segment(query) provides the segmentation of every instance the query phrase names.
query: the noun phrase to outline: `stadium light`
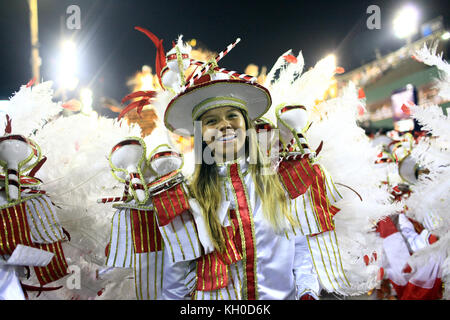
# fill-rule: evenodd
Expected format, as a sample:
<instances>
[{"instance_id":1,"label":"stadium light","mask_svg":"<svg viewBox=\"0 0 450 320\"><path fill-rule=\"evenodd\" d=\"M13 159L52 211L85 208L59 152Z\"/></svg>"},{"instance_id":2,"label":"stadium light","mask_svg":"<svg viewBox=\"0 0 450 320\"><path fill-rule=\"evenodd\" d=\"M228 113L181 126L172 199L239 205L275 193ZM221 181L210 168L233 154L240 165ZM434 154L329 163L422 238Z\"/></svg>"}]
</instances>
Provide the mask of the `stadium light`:
<instances>
[{"instance_id":1,"label":"stadium light","mask_svg":"<svg viewBox=\"0 0 450 320\"><path fill-rule=\"evenodd\" d=\"M79 81L76 76L77 66L77 60L76 47L74 42L67 40L62 43L59 64L59 77L60 83L63 89L71 91L77 87Z\"/></svg>"},{"instance_id":2,"label":"stadium light","mask_svg":"<svg viewBox=\"0 0 450 320\"><path fill-rule=\"evenodd\" d=\"M419 12L417 8L411 5L407 5L400 10L395 17L393 21L393 25L394 33L398 38L402 39L406 38L409 42L412 35L414 35L418 30Z\"/></svg>"}]
</instances>

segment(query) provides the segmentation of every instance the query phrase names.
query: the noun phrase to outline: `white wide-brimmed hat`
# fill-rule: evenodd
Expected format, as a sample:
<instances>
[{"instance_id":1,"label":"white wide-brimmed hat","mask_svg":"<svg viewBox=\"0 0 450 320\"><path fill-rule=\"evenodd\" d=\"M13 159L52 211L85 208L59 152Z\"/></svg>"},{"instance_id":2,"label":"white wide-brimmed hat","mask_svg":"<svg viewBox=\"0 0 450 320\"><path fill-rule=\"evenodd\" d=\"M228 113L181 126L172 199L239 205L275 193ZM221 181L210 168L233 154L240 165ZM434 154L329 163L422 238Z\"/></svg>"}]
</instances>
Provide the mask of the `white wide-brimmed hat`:
<instances>
[{"instance_id":1,"label":"white wide-brimmed hat","mask_svg":"<svg viewBox=\"0 0 450 320\"><path fill-rule=\"evenodd\" d=\"M269 91L261 85L242 80L234 79L223 79L204 82L188 88L183 92L174 97L168 105L165 112L164 119L165 126L171 131L177 130L177 133L184 136L192 136L194 133L194 121L198 120L201 115L214 108L226 106L230 106L245 110L251 120L255 120L266 113L271 104L271 97Z\"/></svg>"}]
</instances>

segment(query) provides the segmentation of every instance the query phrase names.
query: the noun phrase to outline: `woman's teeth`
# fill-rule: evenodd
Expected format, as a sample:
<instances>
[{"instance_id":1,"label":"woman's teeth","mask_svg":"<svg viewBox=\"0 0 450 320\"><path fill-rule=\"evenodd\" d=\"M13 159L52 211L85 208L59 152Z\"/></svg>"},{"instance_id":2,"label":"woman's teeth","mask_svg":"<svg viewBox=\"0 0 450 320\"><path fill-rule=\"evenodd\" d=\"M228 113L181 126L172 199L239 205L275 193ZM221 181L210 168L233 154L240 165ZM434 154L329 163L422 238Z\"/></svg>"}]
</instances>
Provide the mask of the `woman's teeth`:
<instances>
[{"instance_id":1,"label":"woman's teeth","mask_svg":"<svg viewBox=\"0 0 450 320\"><path fill-rule=\"evenodd\" d=\"M217 140L222 141L228 141L236 138L236 135L228 135L226 136L221 137Z\"/></svg>"}]
</instances>

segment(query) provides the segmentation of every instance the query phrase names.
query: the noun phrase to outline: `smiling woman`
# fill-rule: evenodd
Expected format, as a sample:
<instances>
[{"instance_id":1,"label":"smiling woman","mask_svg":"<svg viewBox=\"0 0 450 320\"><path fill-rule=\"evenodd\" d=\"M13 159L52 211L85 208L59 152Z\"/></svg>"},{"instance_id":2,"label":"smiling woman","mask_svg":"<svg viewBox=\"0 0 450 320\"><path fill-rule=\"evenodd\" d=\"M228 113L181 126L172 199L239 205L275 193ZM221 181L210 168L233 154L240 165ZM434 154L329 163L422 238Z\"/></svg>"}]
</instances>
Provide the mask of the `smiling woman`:
<instances>
[{"instance_id":1,"label":"smiling woman","mask_svg":"<svg viewBox=\"0 0 450 320\"><path fill-rule=\"evenodd\" d=\"M245 133L246 129L246 122L243 115L239 109L229 106L212 109L206 112L199 118L202 123L202 127L203 139L213 154L216 161L222 162L236 159L240 155L245 151L244 147L246 137Z\"/></svg>"},{"instance_id":2,"label":"smiling woman","mask_svg":"<svg viewBox=\"0 0 450 320\"><path fill-rule=\"evenodd\" d=\"M201 71L188 79L178 68L180 83L167 83L167 93L155 96L158 106L164 108L164 123L166 128L176 134L194 138L195 167L191 177L177 181L178 185L162 193L150 193L151 200L157 211L159 229L164 224L164 246L182 254L172 258L174 264L165 263L161 290L163 299L227 299L231 300L282 299L318 299L322 284L329 292L345 286L343 270L335 235L333 217L339 210L331 204L340 198L330 177L322 167L313 160L316 155L310 152L301 133L303 127L297 118L305 108L293 105L276 106L278 121L285 126L293 125L297 131L289 129L296 139L283 140L276 134L278 129L268 123L261 129L262 118L272 106L272 99L268 89L256 83L254 78L234 72L226 72L216 64L232 45L213 60L202 65ZM189 241L177 235L187 229L182 227L187 218L196 223ZM183 254L183 249L192 245L191 241L202 244L198 253L188 257ZM176 226L170 224L178 216L181 223ZM298 141L298 146L287 145L288 141ZM161 177L168 172L156 172ZM263 130L273 132L265 136ZM169 58L161 52L161 57ZM180 50L176 44L174 50ZM185 59L179 54L179 60Z\"/></svg>"},{"instance_id":3,"label":"smiling woman","mask_svg":"<svg viewBox=\"0 0 450 320\"><path fill-rule=\"evenodd\" d=\"M294 219L292 209L296 204L291 202L279 175L274 169L267 154L261 151L254 122L266 112L272 103L268 90L260 85L237 79L222 79L199 83L178 94L167 106L164 120L167 128L174 130L184 129L187 134L194 136L195 143L201 146L201 153L196 153L196 166L188 186L191 208L204 221L203 226L213 246L204 248L204 254L196 260L197 282L195 290L191 293L195 299L214 299L218 297L225 299L293 299L305 296L317 298L320 290L318 278L311 259L306 236L300 232L298 220Z\"/></svg>"}]
</instances>

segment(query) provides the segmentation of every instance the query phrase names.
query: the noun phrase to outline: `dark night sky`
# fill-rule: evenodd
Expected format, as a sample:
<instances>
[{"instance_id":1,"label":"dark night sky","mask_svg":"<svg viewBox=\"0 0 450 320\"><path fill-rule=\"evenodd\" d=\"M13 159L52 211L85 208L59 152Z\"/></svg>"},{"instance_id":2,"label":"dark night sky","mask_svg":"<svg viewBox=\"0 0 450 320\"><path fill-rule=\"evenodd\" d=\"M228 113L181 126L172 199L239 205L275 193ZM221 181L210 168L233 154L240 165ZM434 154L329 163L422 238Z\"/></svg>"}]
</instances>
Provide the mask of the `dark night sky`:
<instances>
[{"instance_id":1,"label":"dark night sky","mask_svg":"<svg viewBox=\"0 0 450 320\"><path fill-rule=\"evenodd\" d=\"M121 0L38 0L39 18L40 55L42 59L41 76L45 80L55 80L57 55L62 31L68 37L73 37L78 47L80 85L89 85L97 97L102 95L119 100L128 93L125 81L145 64L154 67L156 49L152 42L139 32L134 30L134 25L147 28L164 40L166 51L170 49L172 40L182 33L185 40L196 38L212 51L221 51L239 36L242 40L235 49L221 61L220 65L242 73L249 63L271 68L276 59L288 49L293 49L295 53L302 50L307 67L312 66L320 59L330 53L335 53L338 58L338 64L348 71L374 59L376 47L383 55L398 48L405 42L395 38L392 32L391 23L395 11L404 3L414 3L421 11L421 22L443 15L444 23L447 29L450 21L448 1L363 1L311 1L288 0L266 1L237 1ZM0 99L8 98L31 78L30 55L30 38L27 0L0 0ZM61 27L61 19L67 18L66 8L73 3L81 8L81 29L76 32ZM365 24L369 15L365 11L370 4L377 4L381 10L381 30L369 30Z\"/></svg>"}]
</instances>

